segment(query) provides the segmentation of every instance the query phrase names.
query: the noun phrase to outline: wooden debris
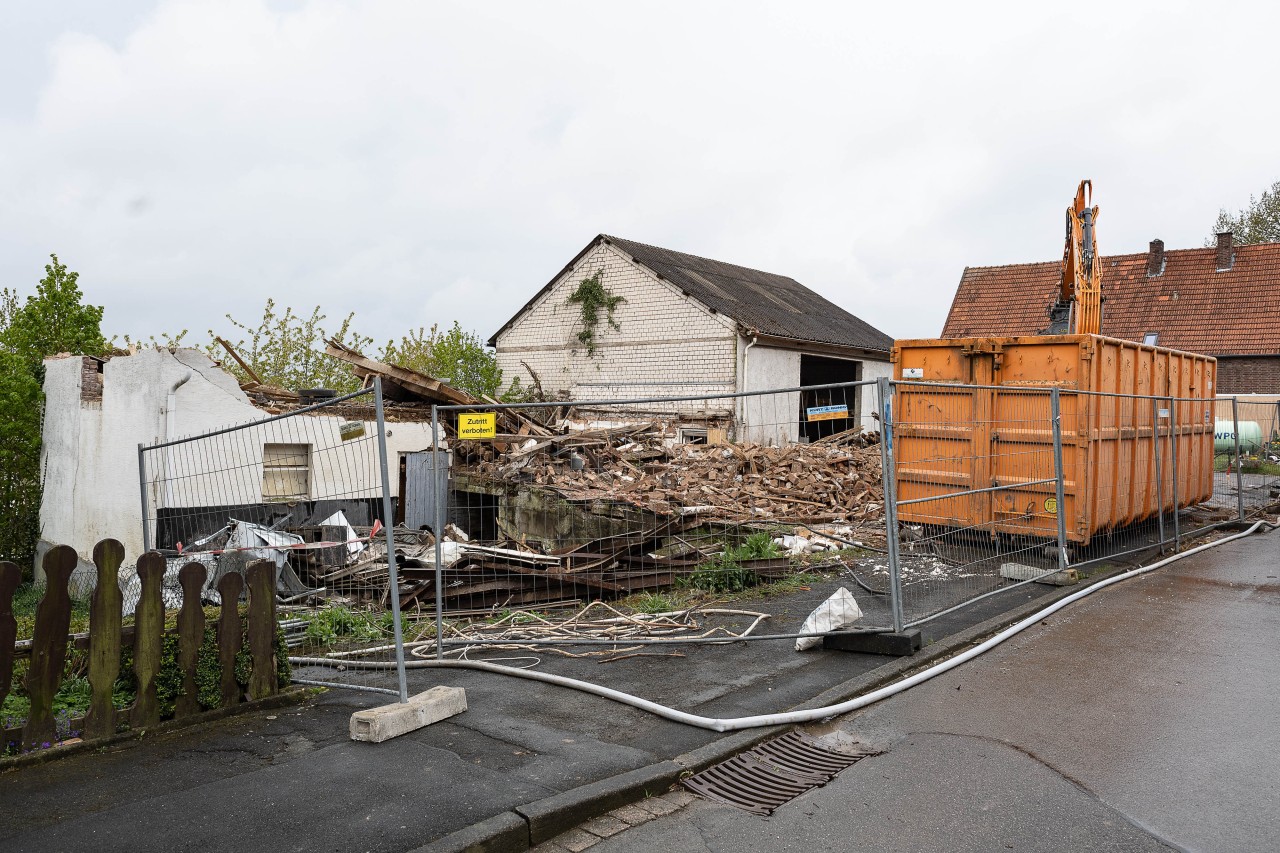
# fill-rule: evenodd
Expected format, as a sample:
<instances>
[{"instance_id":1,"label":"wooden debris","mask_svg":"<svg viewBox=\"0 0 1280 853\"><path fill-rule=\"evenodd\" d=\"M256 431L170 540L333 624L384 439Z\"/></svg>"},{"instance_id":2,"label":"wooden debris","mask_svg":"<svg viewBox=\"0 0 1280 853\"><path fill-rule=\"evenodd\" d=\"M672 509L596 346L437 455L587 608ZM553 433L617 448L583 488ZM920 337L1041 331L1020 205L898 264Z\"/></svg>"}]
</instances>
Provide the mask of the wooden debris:
<instances>
[{"instance_id":1,"label":"wooden debris","mask_svg":"<svg viewBox=\"0 0 1280 853\"><path fill-rule=\"evenodd\" d=\"M396 365L386 364L367 357L333 339L326 341L326 353L351 365L356 375L366 380L374 376L380 376L384 382L384 394L392 399L416 399L445 404L465 405L478 402L471 395L420 372Z\"/></svg>"},{"instance_id":2,"label":"wooden debris","mask_svg":"<svg viewBox=\"0 0 1280 853\"><path fill-rule=\"evenodd\" d=\"M627 503L666 516L679 514L682 508L699 507L702 513L724 521L788 520L792 521L873 520L882 517L883 501L879 450L874 438L851 430L814 443L777 447L754 444L671 444L668 431L653 422L606 428L568 431L546 437L530 438L505 454L480 442L457 442L457 458L482 477L547 487L569 500L611 500Z\"/></svg>"}]
</instances>

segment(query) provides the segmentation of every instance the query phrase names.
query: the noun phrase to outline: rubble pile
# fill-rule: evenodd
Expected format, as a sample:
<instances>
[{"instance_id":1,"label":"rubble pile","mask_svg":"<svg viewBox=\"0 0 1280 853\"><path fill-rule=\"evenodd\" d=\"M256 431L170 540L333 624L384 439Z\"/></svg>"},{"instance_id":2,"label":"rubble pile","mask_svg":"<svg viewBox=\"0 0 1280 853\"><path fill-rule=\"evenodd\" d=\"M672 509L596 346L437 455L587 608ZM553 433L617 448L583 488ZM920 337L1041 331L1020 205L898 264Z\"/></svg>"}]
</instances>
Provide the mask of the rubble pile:
<instances>
[{"instance_id":1,"label":"rubble pile","mask_svg":"<svg viewBox=\"0 0 1280 853\"><path fill-rule=\"evenodd\" d=\"M649 530L598 539L559 553L545 554L523 548L487 546L465 540L467 535L450 524L440 545L442 574L441 594L450 612L617 596L673 586L677 574L692 572L705 557L691 546L660 556L652 553L681 532L699 523L693 519L660 523ZM402 607L433 607L435 598L435 540L428 531L394 530ZM376 535L369 539L365 550L342 565L331 568L320 578L330 592L388 604L389 576L385 549ZM787 567L787 559L768 561Z\"/></svg>"},{"instance_id":2,"label":"rubble pile","mask_svg":"<svg viewBox=\"0 0 1280 853\"><path fill-rule=\"evenodd\" d=\"M570 500L618 500L663 515L676 515L696 509L726 522L766 519L796 521L871 520L881 518L883 508L880 453L874 434L845 433L813 443L779 447L756 444L671 444L670 433L654 423L569 432L549 437L530 438L506 452L474 442L458 442L458 457L482 476L549 487Z\"/></svg>"}]
</instances>

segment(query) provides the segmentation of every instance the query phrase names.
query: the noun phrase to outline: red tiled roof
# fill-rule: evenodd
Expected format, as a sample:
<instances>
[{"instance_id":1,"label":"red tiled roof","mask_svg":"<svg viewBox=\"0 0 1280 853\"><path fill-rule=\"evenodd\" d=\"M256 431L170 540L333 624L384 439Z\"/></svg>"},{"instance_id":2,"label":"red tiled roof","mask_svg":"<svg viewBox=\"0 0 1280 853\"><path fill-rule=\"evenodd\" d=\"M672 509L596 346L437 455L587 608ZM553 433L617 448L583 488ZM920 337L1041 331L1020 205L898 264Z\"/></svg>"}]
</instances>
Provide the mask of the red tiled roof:
<instances>
[{"instance_id":1,"label":"red tiled roof","mask_svg":"<svg viewBox=\"0 0 1280 853\"><path fill-rule=\"evenodd\" d=\"M1159 346L1212 355L1280 355L1280 242L1236 247L1233 266L1228 270L1216 271L1217 248L1166 250L1164 271L1158 276L1147 276L1147 253L1101 257L1103 292L1102 334L1140 342L1146 333L1157 332ZM1056 297L1060 276L1059 262L965 268L941 337L950 338L1037 334L1048 326L1048 309Z\"/></svg>"}]
</instances>

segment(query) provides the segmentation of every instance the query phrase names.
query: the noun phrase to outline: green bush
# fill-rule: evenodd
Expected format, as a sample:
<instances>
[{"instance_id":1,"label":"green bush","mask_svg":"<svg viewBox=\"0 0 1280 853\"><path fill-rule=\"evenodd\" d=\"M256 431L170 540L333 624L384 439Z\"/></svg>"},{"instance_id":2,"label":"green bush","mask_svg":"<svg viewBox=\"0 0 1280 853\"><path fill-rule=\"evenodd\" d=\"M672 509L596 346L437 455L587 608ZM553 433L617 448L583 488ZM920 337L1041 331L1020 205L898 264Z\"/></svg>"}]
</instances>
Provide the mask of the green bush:
<instances>
[{"instance_id":1,"label":"green bush","mask_svg":"<svg viewBox=\"0 0 1280 853\"><path fill-rule=\"evenodd\" d=\"M308 623L304 635L308 645L323 647L333 646L338 640L377 640L392 635L394 631L394 615L389 611L384 611L371 618L371 614L342 606L332 606L317 611L305 617Z\"/></svg>"},{"instance_id":2,"label":"green bush","mask_svg":"<svg viewBox=\"0 0 1280 853\"><path fill-rule=\"evenodd\" d=\"M683 585L719 594L740 592L759 583L759 578L755 573L741 565L743 560L770 559L779 557L783 554L768 532L758 532L747 537L741 545L730 547L699 565L689 577L683 580Z\"/></svg>"},{"instance_id":3,"label":"green bush","mask_svg":"<svg viewBox=\"0 0 1280 853\"><path fill-rule=\"evenodd\" d=\"M84 652L70 647L63 682L54 699L52 709L59 723L60 735L71 734L63 731L73 719L83 717L90 707L91 685L85 673L86 657ZM203 641L198 652L196 674L197 699L202 709L213 709L221 706L221 671L215 625L210 625L205 629ZM176 634L166 634L162 642L161 663L156 678L157 697L162 718L171 717L183 689L183 676L178 662L179 640ZM14 690L7 696L0 710L0 722L3 728L17 728L24 724L30 712L30 698L18 689L24 683L28 661L15 662L13 677ZM134 662L132 646L121 651L121 669L113 688L113 705L118 709L128 709L136 699L137 682L133 669ZM277 629L274 647L277 670L277 686L282 688L290 684L291 672L283 630ZM236 681L244 691L248 687L252 664L246 632L242 637L243 645L235 660Z\"/></svg>"},{"instance_id":4,"label":"green bush","mask_svg":"<svg viewBox=\"0 0 1280 853\"><path fill-rule=\"evenodd\" d=\"M197 699L202 709L213 709L221 706L221 668L215 625L206 625L202 643L197 654L196 678ZM166 718L173 715L177 700L183 693L183 674L178 662L179 640L177 634L166 634L162 642L161 663L155 681L161 717ZM133 668L133 648L122 649L121 670L116 682L115 691L117 695L127 698L126 706L131 705L136 695L137 683ZM283 630L277 628L274 646L277 674L277 686L282 688L290 684L291 670ZM252 665L246 628L242 636L242 646L236 656L234 665L236 680L242 691L248 688Z\"/></svg>"}]
</instances>

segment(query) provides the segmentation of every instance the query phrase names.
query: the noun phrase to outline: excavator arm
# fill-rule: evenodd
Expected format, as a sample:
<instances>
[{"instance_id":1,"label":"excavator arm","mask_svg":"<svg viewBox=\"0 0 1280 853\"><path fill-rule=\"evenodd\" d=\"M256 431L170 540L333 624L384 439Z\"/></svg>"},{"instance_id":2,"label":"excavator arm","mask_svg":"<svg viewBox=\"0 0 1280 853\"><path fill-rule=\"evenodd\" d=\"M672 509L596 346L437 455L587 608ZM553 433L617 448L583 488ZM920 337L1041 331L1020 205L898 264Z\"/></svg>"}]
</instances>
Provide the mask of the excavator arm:
<instances>
[{"instance_id":1,"label":"excavator arm","mask_svg":"<svg viewBox=\"0 0 1280 853\"><path fill-rule=\"evenodd\" d=\"M1091 205L1091 180L1081 181L1073 203L1066 213L1066 238L1058 299L1049 311L1051 323L1048 334L1101 334L1101 266L1097 251L1096 226L1098 207Z\"/></svg>"}]
</instances>

